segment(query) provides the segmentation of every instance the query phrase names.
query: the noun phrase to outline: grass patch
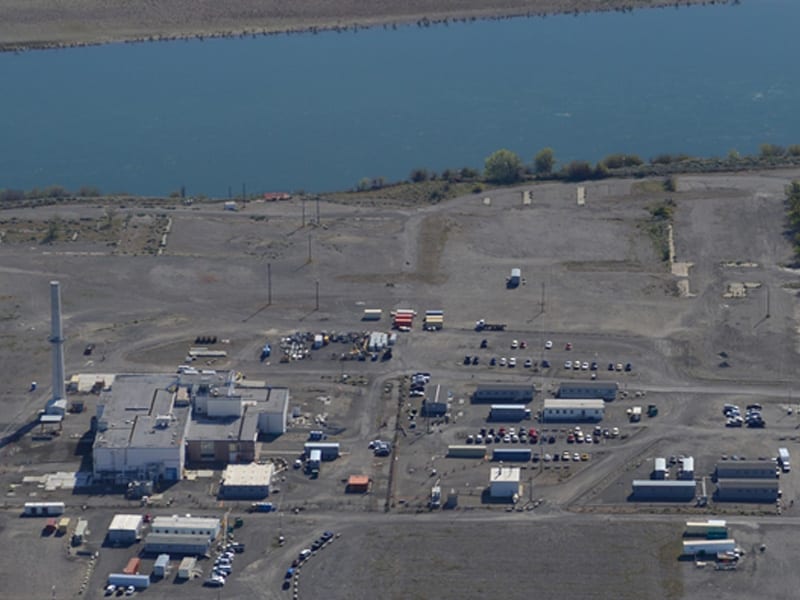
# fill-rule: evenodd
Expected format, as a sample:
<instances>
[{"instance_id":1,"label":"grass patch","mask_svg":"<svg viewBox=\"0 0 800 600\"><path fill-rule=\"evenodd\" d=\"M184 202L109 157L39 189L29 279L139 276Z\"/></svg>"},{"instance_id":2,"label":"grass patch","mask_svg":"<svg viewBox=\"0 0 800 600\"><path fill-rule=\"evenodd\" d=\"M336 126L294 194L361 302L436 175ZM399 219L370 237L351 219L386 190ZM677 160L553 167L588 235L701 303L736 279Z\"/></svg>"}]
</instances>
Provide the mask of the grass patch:
<instances>
[{"instance_id":1,"label":"grass patch","mask_svg":"<svg viewBox=\"0 0 800 600\"><path fill-rule=\"evenodd\" d=\"M477 182L450 182L443 180L427 180L429 181L399 183L372 190L340 192L321 195L322 199L330 201L346 203L361 203L378 204L385 202L408 205L433 204L472 193L480 193L491 187L485 184Z\"/></svg>"}]
</instances>

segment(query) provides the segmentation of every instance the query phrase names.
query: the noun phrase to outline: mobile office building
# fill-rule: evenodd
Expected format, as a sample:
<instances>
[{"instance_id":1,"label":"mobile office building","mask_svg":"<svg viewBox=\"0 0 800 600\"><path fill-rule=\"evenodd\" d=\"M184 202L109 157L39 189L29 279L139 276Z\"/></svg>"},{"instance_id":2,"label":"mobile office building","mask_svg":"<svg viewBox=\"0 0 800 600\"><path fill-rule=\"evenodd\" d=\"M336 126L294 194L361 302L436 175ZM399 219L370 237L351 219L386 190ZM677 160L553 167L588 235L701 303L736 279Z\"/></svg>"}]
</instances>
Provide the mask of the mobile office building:
<instances>
[{"instance_id":1,"label":"mobile office building","mask_svg":"<svg viewBox=\"0 0 800 600\"><path fill-rule=\"evenodd\" d=\"M708 539L724 539L728 537L728 528L725 520L709 520L705 521L690 521L686 523L684 537L700 537Z\"/></svg>"},{"instance_id":2,"label":"mobile office building","mask_svg":"<svg viewBox=\"0 0 800 600\"><path fill-rule=\"evenodd\" d=\"M61 502L28 502L24 504L23 515L26 516L45 516L49 517L56 516L63 514L65 510L65 503Z\"/></svg>"},{"instance_id":3,"label":"mobile office building","mask_svg":"<svg viewBox=\"0 0 800 600\"><path fill-rule=\"evenodd\" d=\"M507 281L507 288L515 288L519 286L521 282L521 269L517 268L512 268L511 271L510 276Z\"/></svg>"},{"instance_id":4,"label":"mobile office building","mask_svg":"<svg viewBox=\"0 0 800 600\"><path fill-rule=\"evenodd\" d=\"M487 449L486 445L449 445L447 456L449 458L474 458L483 459L486 457Z\"/></svg>"},{"instance_id":5,"label":"mobile office building","mask_svg":"<svg viewBox=\"0 0 800 600\"><path fill-rule=\"evenodd\" d=\"M559 386L558 397L564 399L595 399L599 398L608 401L612 401L616 399L619 386L617 382L611 382L592 380L587 381L571 381L561 382Z\"/></svg>"},{"instance_id":6,"label":"mobile office building","mask_svg":"<svg viewBox=\"0 0 800 600\"><path fill-rule=\"evenodd\" d=\"M532 453L531 448L512 448L500 447L493 449L492 460L495 461L504 461L527 462L531 461Z\"/></svg>"},{"instance_id":7,"label":"mobile office building","mask_svg":"<svg viewBox=\"0 0 800 600\"><path fill-rule=\"evenodd\" d=\"M691 556L699 555L703 554L708 555L715 555L719 553L732 552L736 550L736 542L732 539L719 539L715 540L683 540L683 554Z\"/></svg>"},{"instance_id":8,"label":"mobile office building","mask_svg":"<svg viewBox=\"0 0 800 600\"><path fill-rule=\"evenodd\" d=\"M492 421L511 422L515 422L531 418L531 410L523 405L505 404L492 404L490 410L488 420Z\"/></svg>"}]
</instances>

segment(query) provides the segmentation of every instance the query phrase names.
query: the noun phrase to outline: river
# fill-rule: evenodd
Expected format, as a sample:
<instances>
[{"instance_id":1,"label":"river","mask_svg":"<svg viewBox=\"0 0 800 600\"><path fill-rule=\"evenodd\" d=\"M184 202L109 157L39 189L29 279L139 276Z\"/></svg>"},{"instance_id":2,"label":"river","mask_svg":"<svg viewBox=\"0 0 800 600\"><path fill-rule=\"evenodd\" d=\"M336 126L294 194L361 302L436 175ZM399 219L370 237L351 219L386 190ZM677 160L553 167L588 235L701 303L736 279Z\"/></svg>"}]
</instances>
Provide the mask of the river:
<instances>
[{"instance_id":1,"label":"river","mask_svg":"<svg viewBox=\"0 0 800 600\"><path fill-rule=\"evenodd\" d=\"M665 151L703 156L725 156L730 149L756 154L761 143L800 144L800 82L795 61L800 52L800 38L794 31L800 20L800 3L789 0L749 0L742 4L463 23L447 25L246 38L113 45L1 55L0 188L94 185L106 192L164 195L185 185L188 193L227 197L228 192L296 190L318 191L353 187L362 177L406 178L413 168L481 167L487 154L504 146L519 153L527 163L541 147L552 146L561 165L574 158L594 161L614 152L636 153L646 159Z\"/></svg>"}]
</instances>

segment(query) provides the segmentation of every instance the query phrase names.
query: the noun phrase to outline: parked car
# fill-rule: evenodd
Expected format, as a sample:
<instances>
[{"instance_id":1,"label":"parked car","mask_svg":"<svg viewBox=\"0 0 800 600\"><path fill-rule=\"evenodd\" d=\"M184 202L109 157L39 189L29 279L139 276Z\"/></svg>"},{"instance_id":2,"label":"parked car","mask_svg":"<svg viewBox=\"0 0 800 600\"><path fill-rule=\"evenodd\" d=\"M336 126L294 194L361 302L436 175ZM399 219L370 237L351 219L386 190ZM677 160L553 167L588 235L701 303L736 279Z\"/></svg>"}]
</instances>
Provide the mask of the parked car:
<instances>
[{"instance_id":1,"label":"parked car","mask_svg":"<svg viewBox=\"0 0 800 600\"><path fill-rule=\"evenodd\" d=\"M494 357L492 357L489 362L490 366L496 366L497 362L497 359Z\"/></svg>"},{"instance_id":2,"label":"parked car","mask_svg":"<svg viewBox=\"0 0 800 600\"><path fill-rule=\"evenodd\" d=\"M516 349L519 347L519 343L518 340L514 339L516 340L512 340L511 345L511 349Z\"/></svg>"},{"instance_id":3,"label":"parked car","mask_svg":"<svg viewBox=\"0 0 800 600\"><path fill-rule=\"evenodd\" d=\"M524 363L524 367L527 368L531 368L533 364L531 359L526 359Z\"/></svg>"},{"instance_id":4,"label":"parked car","mask_svg":"<svg viewBox=\"0 0 800 600\"><path fill-rule=\"evenodd\" d=\"M542 360L541 365L542 368L550 368L551 365L550 364L548 360Z\"/></svg>"},{"instance_id":5,"label":"parked car","mask_svg":"<svg viewBox=\"0 0 800 600\"><path fill-rule=\"evenodd\" d=\"M516 367L516 359L515 357L511 357L508 361L508 367L511 368Z\"/></svg>"},{"instance_id":6,"label":"parked car","mask_svg":"<svg viewBox=\"0 0 800 600\"><path fill-rule=\"evenodd\" d=\"M628 372L632 371L632 364L630 363L626 363L624 369L627 373Z\"/></svg>"},{"instance_id":7,"label":"parked car","mask_svg":"<svg viewBox=\"0 0 800 600\"><path fill-rule=\"evenodd\" d=\"M590 366L590 368L592 371L596 371L598 368L598 363L595 361L593 361Z\"/></svg>"},{"instance_id":8,"label":"parked car","mask_svg":"<svg viewBox=\"0 0 800 600\"><path fill-rule=\"evenodd\" d=\"M507 363L507 359L505 357L501 357L499 361L499 366L504 367L505 367Z\"/></svg>"},{"instance_id":9,"label":"parked car","mask_svg":"<svg viewBox=\"0 0 800 600\"><path fill-rule=\"evenodd\" d=\"M545 342L545 349L548 350L552 349L553 345L553 341L549 340Z\"/></svg>"},{"instance_id":10,"label":"parked car","mask_svg":"<svg viewBox=\"0 0 800 600\"><path fill-rule=\"evenodd\" d=\"M473 356L472 361L472 365L478 365L479 363L479 357L477 356Z\"/></svg>"},{"instance_id":11,"label":"parked car","mask_svg":"<svg viewBox=\"0 0 800 600\"><path fill-rule=\"evenodd\" d=\"M572 350L572 344L570 343L566 343L565 346L565 350L568 351Z\"/></svg>"},{"instance_id":12,"label":"parked car","mask_svg":"<svg viewBox=\"0 0 800 600\"><path fill-rule=\"evenodd\" d=\"M564 368L569 370L570 369L572 368L572 361L570 360L566 360L564 364Z\"/></svg>"}]
</instances>

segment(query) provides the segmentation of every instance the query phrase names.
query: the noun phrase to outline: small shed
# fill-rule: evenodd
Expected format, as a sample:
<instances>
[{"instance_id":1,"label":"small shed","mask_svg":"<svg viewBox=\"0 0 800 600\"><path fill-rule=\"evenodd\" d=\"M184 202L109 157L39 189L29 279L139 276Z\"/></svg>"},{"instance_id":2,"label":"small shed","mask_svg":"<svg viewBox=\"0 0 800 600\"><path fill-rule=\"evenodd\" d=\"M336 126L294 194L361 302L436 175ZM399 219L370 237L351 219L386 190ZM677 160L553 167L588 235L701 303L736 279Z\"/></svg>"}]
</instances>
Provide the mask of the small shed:
<instances>
[{"instance_id":1,"label":"small shed","mask_svg":"<svg viewBox=\"0 0 800 600\"><path fill-rule=\"evenodd\" d=\"M662 480L666 478L667 472L666 459L662 457L657 457L654 461L654 467L652 475L652 479L657 480Z\"/></svg>"},{"instance_id":2,"label":"small shed","mask_svg":"<svg viewBox=\"0 0 800 600\"><path fill-rule=\"evenodd\" d=\"M170 558L169 554L159 554L154 563L152 572L153 576L163 578L168 574Z\"/></svg>"},{"instance_id":3,"label":"small shed","mask_svg":"<svg viewBox=\"0 0 800 600\"><path fill-rule=\"evenodd\" d=\"M197 566L197 561L196 557L189 557L187 556L182 559L179 565L177 577L180 579L190 579L194 574L195 570Z\"/></svg>"}]
</instances>

